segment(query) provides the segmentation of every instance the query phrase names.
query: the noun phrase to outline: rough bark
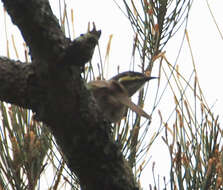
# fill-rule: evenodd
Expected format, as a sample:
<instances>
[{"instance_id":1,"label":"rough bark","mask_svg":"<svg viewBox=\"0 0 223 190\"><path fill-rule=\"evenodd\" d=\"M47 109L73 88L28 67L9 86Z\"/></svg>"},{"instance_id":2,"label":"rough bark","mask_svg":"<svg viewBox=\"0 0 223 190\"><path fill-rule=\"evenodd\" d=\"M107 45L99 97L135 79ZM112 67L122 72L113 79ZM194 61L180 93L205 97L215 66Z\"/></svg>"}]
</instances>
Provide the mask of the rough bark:
<instances>
[{"instance_id":1,"label":"rough bark","mask_svg":"<svg viewBox=\"0 0 223 190\"><path fill-rule=\"evenodd\" d=\"M111 125L103 118L92 97L90 92L86 89L83 81L81 77L81 66L90 59L96 42L100 35L98 30L94 33L89 33L72 42L65 37L56 18L53 14L47 0L1 0L12 19L13 23L17 25L20 30L25 41L29 47L32 59L32 63L23 63L2 57L0 59L0 100L15 104L31 110L36 113L36 117L48 125L67 159L68 166L79 178L82 190L97 190L101 189L112 190L130 190L137 189L133 177L132 173L124 159L118 146L112 139L111 134Z\"/></svg>"}]
</instances>

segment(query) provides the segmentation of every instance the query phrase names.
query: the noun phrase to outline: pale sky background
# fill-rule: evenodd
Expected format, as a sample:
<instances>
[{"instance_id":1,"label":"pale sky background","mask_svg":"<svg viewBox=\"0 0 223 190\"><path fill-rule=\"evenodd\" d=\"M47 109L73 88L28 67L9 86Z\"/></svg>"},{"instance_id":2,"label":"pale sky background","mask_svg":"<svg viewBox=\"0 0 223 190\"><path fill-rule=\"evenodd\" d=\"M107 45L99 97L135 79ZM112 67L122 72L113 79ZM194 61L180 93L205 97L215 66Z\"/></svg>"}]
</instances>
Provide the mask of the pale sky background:
<instances>
[{"instance_id":1,"label":"pale sky background","mask_svg":"<svg viewBox=\"0 0 223 190\"><path fill-rule=\"evenodd\" d=\"M210 14L205 0L194 0L194 2L191 10L187 29L189 34L195 62L201 87L210 106L214 104L213 112L220 115L220 122L222 122L223 92L221 87L223 74L222 57L223 42ZM133 33L129 22L117 7L112 0L93 0L76 1L68 0L67 4L71 3L74 10L75 33L76 37L80 34L85 32L89 21L96 23L97 28L102 30L102 35L100 39L100 43L103 60L106 50L106 45L110 34L113 34L113 37L109 59L109 71L112 70L107 77L109 77L113 75L118 65L120 66L120 71L124 71L127 69L130 62L132 46ZM151 166L153 161L156 161L156 173L161 175L161 178L164 175L168 176L169 172L168 168L169 162L167 149L161 141L157 140L157 146L151 150L151 160L148 165L148 167L145 171L141 181L144 188L149 189L148 184L152 183L151 176ZM178 33L180 34L170 40L169 44L165 47L166 56L171 63L174 64L182 38L182 33ZM189 52L187 43L184 43L183 49L179 58L178 63L180 67L180 71L191 73L192 71L191 57ZM219 29L223 32L223 0L212 0L210 2L211 8L218 23ZM0 56L6 56L6 46L4 27L4 19L2 5L0 8ZM12 27L9 23L10 18L7 18L7 23L8 31L11 31L17 41L17 46L22 45L21 39L20 35L16 35L16 27ZM53 8L56 13L58 9L56 2L52 0L53 4ZM24 61L23 50L20 54L20 59ZM160 103L166 109L165 101ZM11 34L8 33L8 38L11 42ZM10 56L16 59L14 53ZM165 94L166 97L173 95Z\"/></svg>"}]
</instances>

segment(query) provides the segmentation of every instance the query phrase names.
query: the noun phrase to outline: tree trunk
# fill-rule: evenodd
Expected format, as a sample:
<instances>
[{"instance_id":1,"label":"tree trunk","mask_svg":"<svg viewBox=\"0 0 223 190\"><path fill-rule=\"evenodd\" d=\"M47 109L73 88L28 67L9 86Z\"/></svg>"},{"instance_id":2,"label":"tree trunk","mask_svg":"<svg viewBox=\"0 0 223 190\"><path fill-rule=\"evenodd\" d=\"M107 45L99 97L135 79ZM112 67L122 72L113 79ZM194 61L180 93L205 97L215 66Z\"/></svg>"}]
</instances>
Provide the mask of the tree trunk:
<instances>
[{"instance_id":1,"label":"tree trunk","mask_svg":"<svg viewBox=\"0 0 223 190\"><path fill-rule=\"evenodd\" d=\"M50 6L48 0L2 0L3 3L14 24L17 25L26 43L29 47L30 53L32 59L32 63L23 63L19 61L14 61L4 57L0 57L0 100L30 109L34 112L37 119L47 124L51 130L66 158L69 167L79 178L82 190L133 190L137 189L132 173L118 146L113 140L111 134L111 126L109 122L104 119L90 93L86 88L81 75L82 68L86 62L90 60L95 46L100 36L100 31L96 31L96 29L80 37L72 42L64 36L57 19L53 14Z\"/></svg>"}]
</instances>

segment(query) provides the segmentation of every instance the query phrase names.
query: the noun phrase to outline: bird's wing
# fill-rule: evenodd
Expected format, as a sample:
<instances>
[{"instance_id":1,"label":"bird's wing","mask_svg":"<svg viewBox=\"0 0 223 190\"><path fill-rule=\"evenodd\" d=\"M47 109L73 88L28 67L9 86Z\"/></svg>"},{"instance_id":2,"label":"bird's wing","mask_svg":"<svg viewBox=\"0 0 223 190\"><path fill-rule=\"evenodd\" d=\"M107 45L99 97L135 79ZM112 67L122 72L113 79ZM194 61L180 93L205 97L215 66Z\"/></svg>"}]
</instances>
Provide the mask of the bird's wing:
<instances>
[{"instance_id":1,"label":"bird's wing","mask_svg":"<svg viewBox=\"0 0 223 190\"><path fill-rule=\"evenodd\" d=\"M120 102L125 105L127 106L138 114L150 120L151 120L151 116L146 113L141 107L133 103L130 98L124 96L120 96L122 97L118 97L120 98Z\"/></svg>"},{"instance_id":2,"label":"bird's wing","mask_svg":"<svg viewBox=\"0 0 223 190\"><path fill-rule=\"evenodd\" d=\"M108 82L104 80L100 80L96 81L91 81L87 83L87 87L90 89L91 89L98 88L96 89L103 88L107 88Z\"/></svg>"}]
</instances>

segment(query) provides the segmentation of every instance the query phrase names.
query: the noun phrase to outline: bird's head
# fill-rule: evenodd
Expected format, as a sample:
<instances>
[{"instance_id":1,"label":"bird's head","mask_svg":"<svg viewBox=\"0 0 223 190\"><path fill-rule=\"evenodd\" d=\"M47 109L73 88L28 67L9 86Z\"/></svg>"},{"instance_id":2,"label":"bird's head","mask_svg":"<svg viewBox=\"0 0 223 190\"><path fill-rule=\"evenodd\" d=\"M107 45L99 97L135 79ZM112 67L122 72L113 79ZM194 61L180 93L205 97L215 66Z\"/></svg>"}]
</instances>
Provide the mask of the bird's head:
<instances>
[{"instance_id":1,"label":"bird's head","mask_svg":"<svg viewBox=\"0 0 223 190\"><path fill-rule=\"evenodd\" d=\"M128 71L119 74L111 78L110 80L114 80L119 82L119 83L123 85L123 86L127 91L130 98L134 93L135 93L141 88L142 88L144 84L148 81L152 79L156 79L159 77L149 77L144 74L139 72Z\"/></svg>"}]
</instances>

